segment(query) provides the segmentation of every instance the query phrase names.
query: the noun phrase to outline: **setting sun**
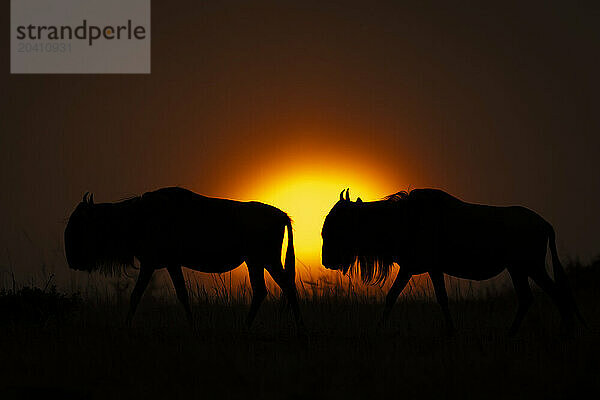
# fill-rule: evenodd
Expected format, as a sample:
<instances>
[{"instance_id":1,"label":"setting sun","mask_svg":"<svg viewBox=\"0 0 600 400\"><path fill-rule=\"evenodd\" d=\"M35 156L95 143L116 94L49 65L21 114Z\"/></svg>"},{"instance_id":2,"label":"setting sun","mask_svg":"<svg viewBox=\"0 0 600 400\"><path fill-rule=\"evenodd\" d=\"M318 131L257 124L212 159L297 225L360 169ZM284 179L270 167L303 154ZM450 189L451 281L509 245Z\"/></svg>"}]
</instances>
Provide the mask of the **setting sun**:
<instances>
[{"instance_id":1,"label":"setting sun","mask_svg":"<svg viewBox=\"0 0 600 400\"><path fill-rule=\"evenodd\" d=\"M293 220L295 248L298 262L310 267L312 273L321 269L321 230L324 219L334 204L338 201L340 192L346 188L350 188L350 196L353 201L359 196L366 201L379 199L395 189L382 177L382 173L358 166L350 167L337 164L323 164L280 171L268 178L263 180L260 185L253 186L241 195L244 199L256 199L275 206L287 212Z\"/></svg>"}]
</instances>

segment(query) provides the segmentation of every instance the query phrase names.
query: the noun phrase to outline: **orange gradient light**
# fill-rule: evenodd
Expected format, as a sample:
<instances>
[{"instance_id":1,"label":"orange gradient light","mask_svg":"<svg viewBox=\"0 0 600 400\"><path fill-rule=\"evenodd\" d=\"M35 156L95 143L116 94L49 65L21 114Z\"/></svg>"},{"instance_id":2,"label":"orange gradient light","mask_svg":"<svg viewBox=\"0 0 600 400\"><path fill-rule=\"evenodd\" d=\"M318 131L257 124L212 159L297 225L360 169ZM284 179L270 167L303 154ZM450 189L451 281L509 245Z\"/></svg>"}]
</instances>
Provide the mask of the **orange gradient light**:
<instances>
[{"instance_id":1,"label":"orange gradient light","mask_svg":"<svg viewBox=\"0 0 600 400\"><path fill-rule=\"evenodd\" d=\"M347 166L333 163L305 166L301 165L279 171L271 176L261 179L260 184L255 184L248 187L241 197L256 200L273 205L288 213L293 220L295 249L298 262L309 267L311 274L316 274L324 272L321 262L321 248L322 244L321 231L324 220L329 211L338 200L340 192L346 188L350 188L351 201L355 201L358 195L365 201L370 201L379 199L385 195L400 189L392 182L386 181L382 174L365 167L355 166Z\"/></svg>"}]
</instances>

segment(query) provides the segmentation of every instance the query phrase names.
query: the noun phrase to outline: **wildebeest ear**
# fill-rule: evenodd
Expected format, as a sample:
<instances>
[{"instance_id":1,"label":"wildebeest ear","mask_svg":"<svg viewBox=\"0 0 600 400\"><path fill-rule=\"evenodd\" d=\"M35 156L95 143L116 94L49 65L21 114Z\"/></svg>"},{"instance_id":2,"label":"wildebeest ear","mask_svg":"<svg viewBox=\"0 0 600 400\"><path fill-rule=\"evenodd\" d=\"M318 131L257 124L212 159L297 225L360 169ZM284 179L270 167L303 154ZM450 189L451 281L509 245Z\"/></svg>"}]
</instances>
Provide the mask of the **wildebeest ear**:
<instances>
[{"instance_id":1,"label":"wildebeest ear","mask_svg":"<svg viewBox=\"0 0 600 400\"><path fill-rule=\"evenodd\" d=\"M358 203L362 203L363 202L361 198L359 196L356 201Z\"/></svg>"}]
</instances>

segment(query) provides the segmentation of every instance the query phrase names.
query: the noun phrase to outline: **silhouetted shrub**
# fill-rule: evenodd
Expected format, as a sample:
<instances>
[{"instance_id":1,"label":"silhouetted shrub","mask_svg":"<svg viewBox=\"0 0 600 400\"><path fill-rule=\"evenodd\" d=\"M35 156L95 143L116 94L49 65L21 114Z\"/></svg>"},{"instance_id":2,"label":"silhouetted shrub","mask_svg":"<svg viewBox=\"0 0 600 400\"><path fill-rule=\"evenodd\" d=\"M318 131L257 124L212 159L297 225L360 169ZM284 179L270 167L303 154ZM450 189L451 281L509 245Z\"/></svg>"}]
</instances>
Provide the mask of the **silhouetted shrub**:
<instances>
[{"instance_id":1,"label":"silhouetted shrub","mask_svg":"<svg viewBox=\"0 0 600 400\"><path fill-rule=\"evenodd\" d=\"M42 289L35 287L26 286L22 288L8 290L4 289L0 290L0 324L14 323L45 324L52 319L59 321L63 320L74 312L81 303L81 298L79 294L66 294L58 292L56 286L54 285L46 289Z\"/></svg>"}]
</instances>

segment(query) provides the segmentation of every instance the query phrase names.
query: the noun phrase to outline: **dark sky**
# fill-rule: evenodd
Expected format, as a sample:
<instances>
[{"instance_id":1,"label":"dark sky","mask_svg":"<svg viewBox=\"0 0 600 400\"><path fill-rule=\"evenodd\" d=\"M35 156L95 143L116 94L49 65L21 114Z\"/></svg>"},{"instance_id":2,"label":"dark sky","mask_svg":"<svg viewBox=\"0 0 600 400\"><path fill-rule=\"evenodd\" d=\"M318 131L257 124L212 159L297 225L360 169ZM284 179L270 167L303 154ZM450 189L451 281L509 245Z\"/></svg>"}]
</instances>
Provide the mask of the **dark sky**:
<instances>
[{"instance_id":1,"label":"dark sky","mask_svg":"<svg viewBox=\"0 0 600 400\"><path fill-rule=\"evenodd\" d=\"M443 188L467 201L502 205L522 204L539 212L555 226L560 253L564 256L588 258L600 253L600 187L598 178L600 146L599 12L595 2L496 2L369 2L304 0L299 2L159 1L152 2L152 73L148 75L9 75L10 57L1 57L0 106L0 268L29 272L44 262L62 270L62 233L66 218L86 190L95 191L97 201L109 201L167 185L181 185L211 196L233 196L241 180L260 179L260 164L294 155L328 154L362 154L381 161L406 180L397 182L398 189L427 186ZM9 3L3 1L0 25L4 27L1 53L9 55Z\"/></svg>"}]
</instances>

